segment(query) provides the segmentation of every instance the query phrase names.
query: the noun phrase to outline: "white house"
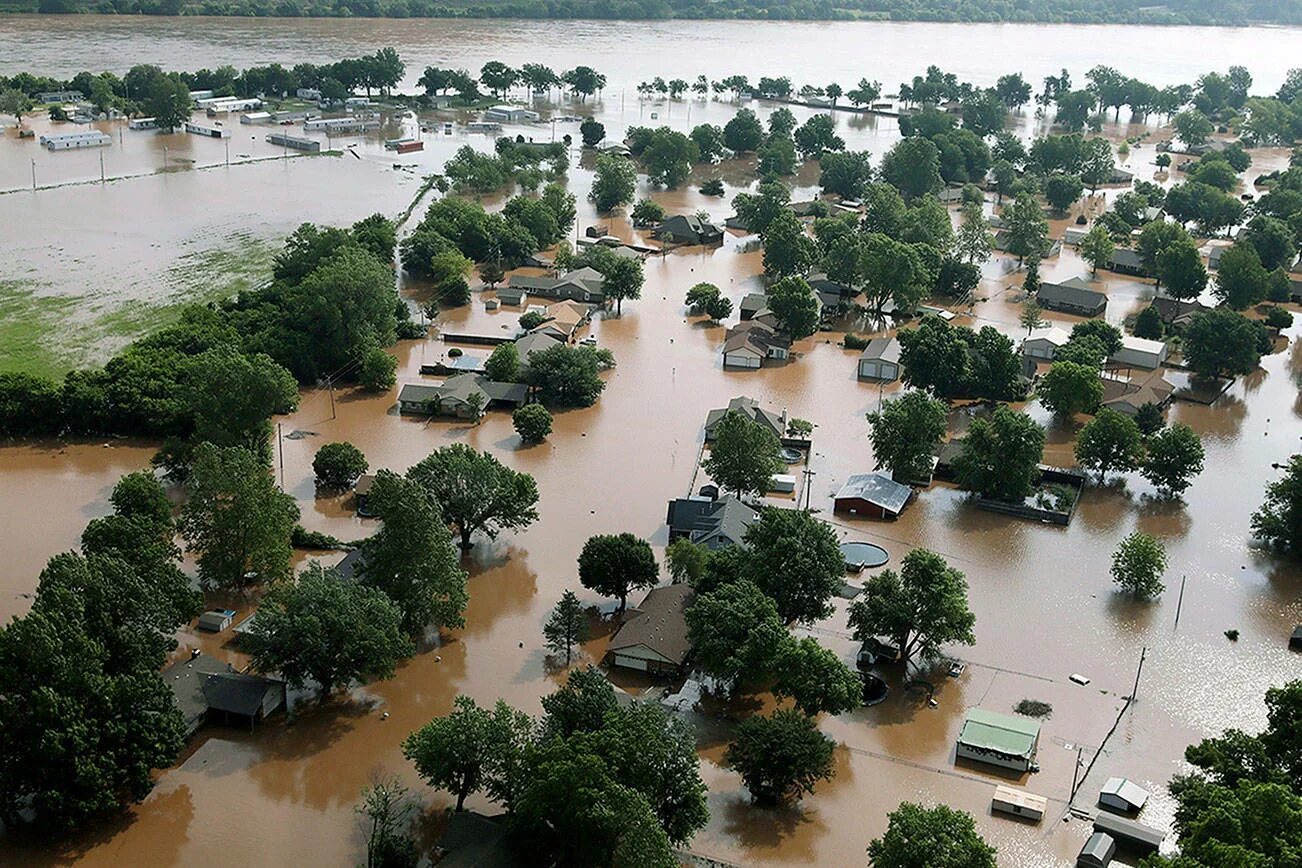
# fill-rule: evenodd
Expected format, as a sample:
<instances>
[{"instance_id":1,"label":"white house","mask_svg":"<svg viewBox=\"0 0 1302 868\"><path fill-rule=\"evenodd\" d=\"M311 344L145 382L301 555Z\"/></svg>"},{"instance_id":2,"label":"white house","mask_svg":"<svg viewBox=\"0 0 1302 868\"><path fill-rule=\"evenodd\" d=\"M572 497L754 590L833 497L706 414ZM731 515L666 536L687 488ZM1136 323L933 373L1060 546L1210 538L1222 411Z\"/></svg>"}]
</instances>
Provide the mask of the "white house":
<instances>
[{"instance_id":1,"label":"white house","mask_svg":"<svg viewBox=\"0 0 1302 868\"><path fill-rule=\"evenodd\" d=\"M1047 798L1019 789L1000 785L996 787L991 806L993 810L1039 822L1047 809Z\"/></svg>"},{"instance_id":2,"label":"white house","mask_svg":"<svg viewBox=\"0 0 1302 868\"><path fill-rule=\"evenodd\" d=\"M1033 359L1051 361L1055 357L1057 350L1067 343L1070 338L1068 331L1056 326L1034 330L1022 343L1022 351L1023 355Z\"/></svg>"},{"instance_id":3,"label":"white house","mask_svg":"<svg viewBox=\"0 0 1302 868\"><path fill-rule=\"evenodd\" d=\"M858 362L858 377L885 382L894 382L899 378L901 349L899 342L894 338L881 337L871 340L860 355Z\"/></svg>"},{"instance_id":4,"label":"white house","mask_svg":"<svg viewBox=\"0 0 1302 868\"><path fill-rule=\"evenodd\" d=\"M538 113L522 107L503 104L491 107L483 112L482 120L490 122L507 123L530 123L538 121L541 117Z\"/></svg>"},{"instance_id":5,"label":"white house","mask_svg":"<svg viewBox=\"0 0 1302 868\"><path fill-rule=\"evenodd\" d=\"M1114 365L1125 367L1133 367L1145 369L1154 369L1163 364L1167 357L1167 347L1164 342L1139 338L1127 335L1123 336L1121 349L1112 355L1109 360Z\"/></svg>"}]
</instances>

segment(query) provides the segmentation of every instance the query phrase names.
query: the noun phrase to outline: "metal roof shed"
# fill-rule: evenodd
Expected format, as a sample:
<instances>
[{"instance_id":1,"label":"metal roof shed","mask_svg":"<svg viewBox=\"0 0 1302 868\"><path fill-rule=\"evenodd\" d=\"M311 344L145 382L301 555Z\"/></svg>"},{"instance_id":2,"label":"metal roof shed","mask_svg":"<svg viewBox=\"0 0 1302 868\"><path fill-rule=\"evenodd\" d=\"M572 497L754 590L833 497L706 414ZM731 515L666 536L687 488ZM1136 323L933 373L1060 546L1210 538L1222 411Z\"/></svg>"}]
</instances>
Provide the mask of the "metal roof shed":
<instances>
[{"instance_id":1,"label":"metal roof shed","mask_svg":"<svg viewBox=\"0 0 1302 868\"><path fill-rule=\"evenodd\" d=\"M967 711L957 742L956 758L964 758L1021 771L1030 770L1034 764L1041 724L1028 719L1002 714L978 708L972 708Z\"/></svg>"},{"instance_id":2,"label":"metal roof shed","mask_svg":"<svg viewBox=\"0 0 1302 868\"><path fill-rule=\"evenodd\" d=\"M1141 810L1150 795L1147 791L1125 778L1119 777L1111 777L1106 782L1100 793L1098 804L1102 807L1121 812L1135 812Z\"/></svg>"},{"instance_id":3,"label":"metal roof shed","mask_svg":"<svg viewBox=\"0 0 1302 868\"><path fill-rule=\"evenodd\" d=\"M1078 855L1076 862L1077 868L1108 868L1112 861L1116 848L1115 840L1109 835L1103 832L1093 832Z\"/></svg>"},{"instance_id":4,"label":"metal roof shed","mask_svg":"<svg viewBox=\"0 0 1302 868\"><path fill-rule=\"evenodd\" d=\"M1124 841L1136 848L1156 852L1165 838L1165 833L1129 819L1111 813L1101 812L1095 817L1094 824L1095 831L1102 831L1119 841Z\"/></svg>"}]
</instances>

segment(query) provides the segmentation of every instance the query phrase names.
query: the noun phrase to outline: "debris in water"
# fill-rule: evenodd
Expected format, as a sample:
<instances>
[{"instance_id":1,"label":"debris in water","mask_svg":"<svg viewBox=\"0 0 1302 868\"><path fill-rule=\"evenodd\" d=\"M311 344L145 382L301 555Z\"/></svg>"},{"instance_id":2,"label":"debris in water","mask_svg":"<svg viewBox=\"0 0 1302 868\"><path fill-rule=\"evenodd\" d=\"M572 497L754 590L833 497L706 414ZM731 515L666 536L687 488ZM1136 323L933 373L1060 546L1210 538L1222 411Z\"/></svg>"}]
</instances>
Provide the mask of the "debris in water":
<instances>
[{"instance_id":1,"label":"debris in water","mask_svg":"<svg viewBox=\"0 0 1302 868\"><path fill-rule=\"evenodd\" d=\"M1069 680L1080 685L1086 685L1090 683L1091 679L1083 675L1076 673L1074 673L1069 676Z\"/></svg>"}]
</instances>

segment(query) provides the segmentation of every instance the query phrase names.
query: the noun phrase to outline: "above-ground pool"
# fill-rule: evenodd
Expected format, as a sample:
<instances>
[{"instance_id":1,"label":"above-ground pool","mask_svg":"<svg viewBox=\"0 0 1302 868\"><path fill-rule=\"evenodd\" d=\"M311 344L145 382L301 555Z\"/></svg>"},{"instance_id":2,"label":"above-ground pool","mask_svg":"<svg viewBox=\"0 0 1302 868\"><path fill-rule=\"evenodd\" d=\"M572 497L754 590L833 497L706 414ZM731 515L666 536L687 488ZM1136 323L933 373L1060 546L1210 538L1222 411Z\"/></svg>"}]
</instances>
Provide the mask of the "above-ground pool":
<instances>
[{"instance_id":1,"label":"above-ground pool","mask_svg":"<svg viewBox=\"0 0 1302 868\"><path fill-rule=\"evenodd\" d=\"M874 568L884 565L889 560L889 556L885 549L877 545L864 542L848 542L840 545L840 550L844 558L847 569L858 571L865 568Z\"/></svg>"},{"instance_id":2,"label":"above-ground pool","mask_svg":"<svg viewBox=\"0 0 1302 868\"><path fill-rule=\"evenodd\" d=\"M784 462L790 464L797 463L802 460L803 454L800 450L789 447L785 447L781 449L780 455Z\"/></svg>"}]
</instances>

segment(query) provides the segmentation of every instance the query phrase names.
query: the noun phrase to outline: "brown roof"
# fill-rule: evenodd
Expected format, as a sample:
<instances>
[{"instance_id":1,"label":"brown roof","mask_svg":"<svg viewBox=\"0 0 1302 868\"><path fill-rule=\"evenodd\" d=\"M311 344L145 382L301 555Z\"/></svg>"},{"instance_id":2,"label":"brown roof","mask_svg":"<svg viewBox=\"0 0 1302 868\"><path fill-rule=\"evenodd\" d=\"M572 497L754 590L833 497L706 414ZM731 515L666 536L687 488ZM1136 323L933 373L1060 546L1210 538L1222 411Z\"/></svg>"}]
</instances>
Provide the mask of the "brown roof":
<instances>
[{"instance_id":1,"label":"brown roof","mask_svg":"<svg viewBox=\"0 0 1302 868\"><path fill-rule=\"evenodd\" d=\"M672 584L651 590L637 608L630 610L631 616L613 637L609 647L610 652L637 646L643 646L680 665L684 662L691 647L688 637L685 611L693 596L692 588L686 584Z\"/></svg>"}]
</instances>

